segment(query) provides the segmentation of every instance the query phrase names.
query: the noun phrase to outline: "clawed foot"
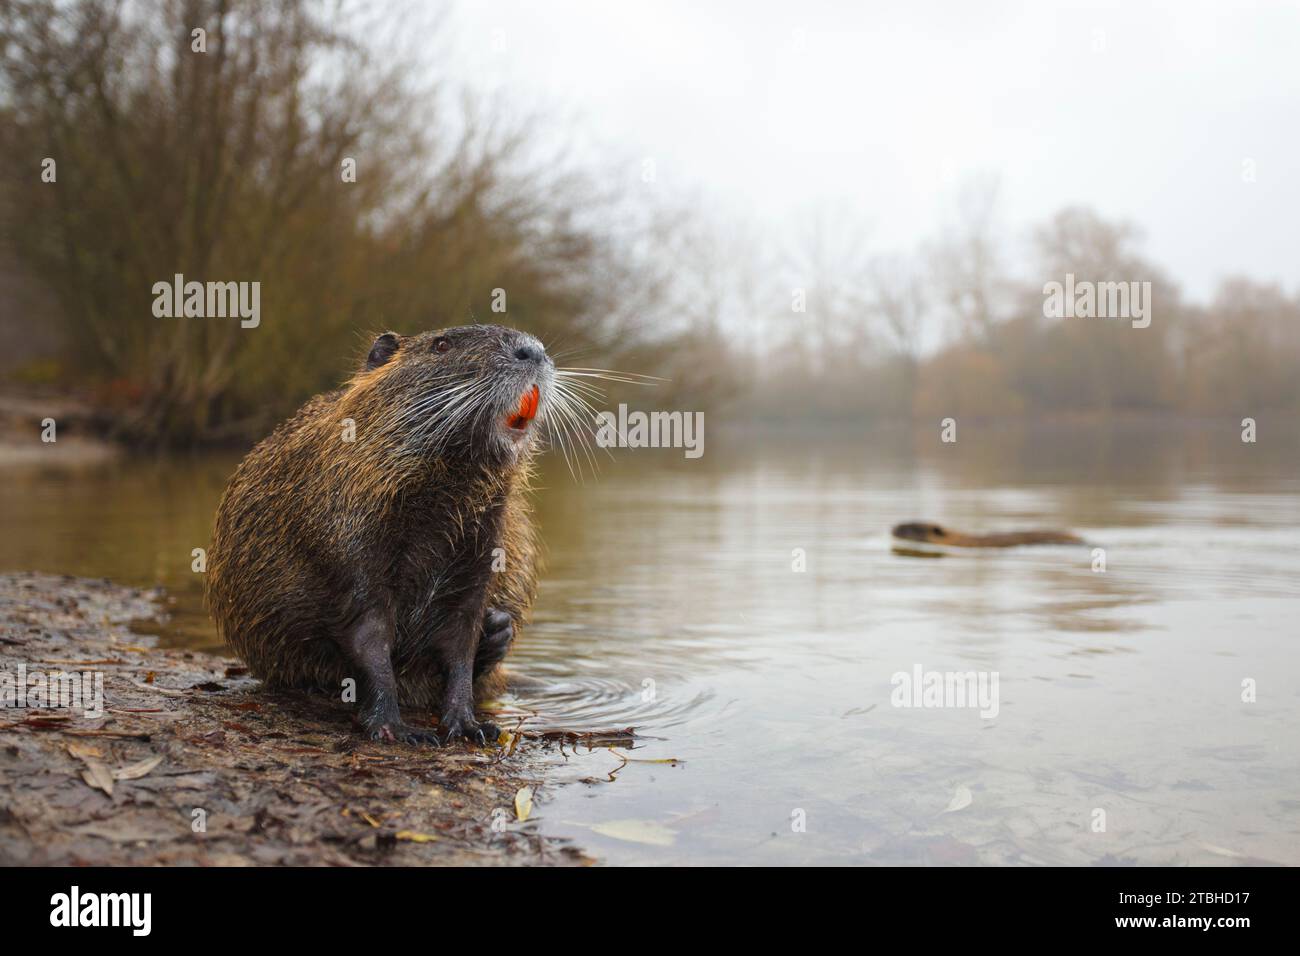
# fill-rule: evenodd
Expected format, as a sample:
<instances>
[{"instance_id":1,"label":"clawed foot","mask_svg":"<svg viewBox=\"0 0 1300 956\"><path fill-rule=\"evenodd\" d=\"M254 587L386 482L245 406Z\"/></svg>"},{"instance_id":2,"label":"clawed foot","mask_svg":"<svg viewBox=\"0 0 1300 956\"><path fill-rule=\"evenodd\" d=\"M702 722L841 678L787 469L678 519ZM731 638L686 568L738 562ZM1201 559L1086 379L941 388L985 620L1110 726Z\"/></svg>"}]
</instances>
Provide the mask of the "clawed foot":
<instances>
[{"instance_id":1,"label":"clawed foot","mask_svg":"<svg viewBox=\"0 0 1300 956\"><path fill-rule=\"evenodd\" d=\"M432 728L419 728L410 726L403 721L394 699L396 694L371 694L358 717L363 734L371 740L398 743L418 744L438 746L440 742L438 735Z\"/></svg>"},{"instance_id":2,"label":"clawed foot","mask_svg":"<svg viewBox=\"0 0 1300 956\"><path fill-rule=\"evenodd\" d=\"M431 729L421 728L414 728L400 721L391 721L365 727L369 739L373 740L423 745L439 746L441 742L436 732Z\"/></svg>"},{"instance_id":3,"label":"clawed foot","mask_svg":"<svg viewBox=\"0 0 1300 956\"><path fill-rule=\"evenodd\" d=\"M366 734L370 740L437 747L462 738L474 744L485 746L495 745L500 736L500 729L492 722L453 719L442 721L439 732L429 728L416 728L399 721L389 722L366 728Z\"/></svg>"},{"instance_id":4,"label":"clawed foot","mask_svg":"<svg viewBox=\"0 0 1300 956\"><path fill-rule=\"evenodd\" d=\"M473 716L446 716L439 722L443 742L447 743L462 737L472 743L484 746L495 745L500 736L500 729L493 723L476 721Z\"/></svg>"},{"instance_id":5,"label":"clawed foot","mask_svg":"<svg viewBox=\"0 0 1300 956\"><path fill-rule=\"evenodd\" d=\"M437 747L461 739L483 746L495 745L500 736L500 729L492 722L479 722L471 716L445 717L440 723L439 729L413 727L399 720L363 722L363 731L370 740Z\"/></svg>"}]
</instances>

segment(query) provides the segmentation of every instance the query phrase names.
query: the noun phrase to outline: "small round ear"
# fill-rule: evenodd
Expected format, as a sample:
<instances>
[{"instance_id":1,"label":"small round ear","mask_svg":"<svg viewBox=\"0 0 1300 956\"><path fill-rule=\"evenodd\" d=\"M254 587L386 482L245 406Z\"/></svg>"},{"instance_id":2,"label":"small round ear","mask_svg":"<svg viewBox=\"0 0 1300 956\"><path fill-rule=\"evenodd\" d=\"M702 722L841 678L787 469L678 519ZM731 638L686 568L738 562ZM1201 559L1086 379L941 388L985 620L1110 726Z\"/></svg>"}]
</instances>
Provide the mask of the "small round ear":
<instances>
[{"instance_id":1,"label":"small round ear","mask_svg":"<svg viewBox=\"0 0 1300 956\"><path fill-rule=\"evenodd\" d=\"M367 370L371 370L386 364L398 350L400 346L398 336L391 332L384 332L376 338L367 356L365 364Z\"/></svg>"}]
</instances>

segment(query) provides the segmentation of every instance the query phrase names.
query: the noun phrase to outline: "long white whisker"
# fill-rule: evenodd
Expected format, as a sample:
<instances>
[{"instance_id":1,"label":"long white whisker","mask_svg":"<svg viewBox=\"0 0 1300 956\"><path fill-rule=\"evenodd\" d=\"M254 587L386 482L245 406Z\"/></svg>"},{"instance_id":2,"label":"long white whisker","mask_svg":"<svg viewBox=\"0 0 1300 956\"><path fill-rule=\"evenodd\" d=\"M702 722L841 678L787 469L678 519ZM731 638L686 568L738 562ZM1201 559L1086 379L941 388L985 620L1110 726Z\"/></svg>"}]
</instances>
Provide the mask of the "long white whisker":
<instances>
[{"instance_id":1,"label":"long white whisker","mask_svg":"<svg viewBox=\"0 0 1300 956\"><path fill-rule=\"evenodd\" d=\"M557 416L548 415L546 419L546 425L549 433L559 447L564 458L567 467L575 481L579 481L569 457L568 451L561 428L561 424L558 415L558 406L556 406Z\"/></svg>"},{"instance_id":2,"label":"long white whisker","mask_svg":"<svg viewBox=\"0 0 1300 956\"><path fill-rule=\"evenodd\" d=\"M597 399L604 399L605 393L603 389L589 382L574 380L570 379L557 381L557 385L573 391L582 393Z\"/></svg>"},{"instance_id":3,"label":"long white whisker","mask_svg":"<svg viewBox=\"0 0 1300 956\"><path fill-rule=\"evenodd\" d=\"M588 378L606 381L645 386L654 386L668 380L650 381L594 373L580 372L563 372L556 375L562 378L567 379Z\"/></svg>"},{"instance_id":4,"label":"long white whisker","mask_svg":"<svg viewBox=\"0 0 1300 956\"><path fill-rule=\"evenodd\" d=\"M557 374L566 375L618 376L624 380L639 380L645 382L666 382L671 380L656 376L644 375L640 373L626 372L615 370L597 368L575 367L564 367L556 370Z\"/></svg>"},{"instance_id":5,"label":"long white whisker","mask_svg":"<svg viewBox=\"0 0 1300 956\"><path fill-rule=\"evenodd\" d=\"M597 473L598 469L595 459L591 452L589 439L586 430L582 424L573 403L575 397L567 393L562 389L556 388L557 407L563 416L571 425L576 436L574 442L576 446L580 446L592 467L593 476ZM594 409L582 399L577 399L592 410L594 419Z\"/></svg>"},{"instance_id":6,"label":"long white whisker","mask_svg":"<svg viewBox=\"0 0 1300 956\"><path fill-rule=\"evenodd\" d=\"M569 458L568 450L571 446L574 450L572 461L569 465L571 473L580 485L584 482L582 471L581 460L577 455L578 437L571 429L570 418L564 398L557 389L555 397L556 422L566 438L562 444L568 464Z\"/></svg>"},{"instance_id":7,"label":"long white whisker","mask_svg":"<svg viewBox=\"0 0 1300 956\"><path fill-rule=\"evenodd\" d=\"M563 394L566 403L574 413L575 419L579 416L575 413L580 409L588 413L593 427L600 413L591 402L579 394L565 392L558 389ZM612 453L605 447L605 452L612 458ZM583 430L583 436L587 435Z\"/></svg>"}]
</instances>

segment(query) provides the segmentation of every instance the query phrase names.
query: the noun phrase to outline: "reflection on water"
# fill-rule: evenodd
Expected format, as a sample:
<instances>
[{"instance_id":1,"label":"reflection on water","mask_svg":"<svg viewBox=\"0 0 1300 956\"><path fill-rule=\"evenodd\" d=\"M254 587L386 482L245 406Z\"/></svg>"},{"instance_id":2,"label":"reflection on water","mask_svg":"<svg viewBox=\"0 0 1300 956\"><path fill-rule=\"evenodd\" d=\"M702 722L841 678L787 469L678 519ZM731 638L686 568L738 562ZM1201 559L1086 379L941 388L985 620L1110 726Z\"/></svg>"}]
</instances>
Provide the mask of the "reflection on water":
<instances>
[{"instance_id":1,"label":"reflection on water","mask_svg":"<svg viewBox=\"0 0 1300 956\"><path fill-rule=\"evenodd\" d=\"M627 451L581 488L558 466L547 468L537 504L549 558L534 625L516 649L512 667L528 681L502 703L538 729L638 729L638 747L565 751L545 792L535 812L543 825L613 862L1048 863L1300 863L1299 651L1294 644L1300 584L1300 503L1295 448L1241 444L1235 428L1224 426L964 431L956 446L898 434L793 442L769 436L719 436L699 461L666 451ZM0 492L5 528L0 564L166 585L176 602L167 640L212 647L190 554L207 543L212 513L234 456L212 458L120 463L80 472L13 471ZM967 531L1050 525L1071 528L1105 551L1106 570L1098 573L1091 548L1051 547L918 558L891 553L887 528L907 519L930 519ZM992 720L971 709L894 707L891 677L919 665L928 671L998 671L1001 706ZM1245 680L1256 681L1257 701L1242 703Z\"/></svg>"}]
</instances>

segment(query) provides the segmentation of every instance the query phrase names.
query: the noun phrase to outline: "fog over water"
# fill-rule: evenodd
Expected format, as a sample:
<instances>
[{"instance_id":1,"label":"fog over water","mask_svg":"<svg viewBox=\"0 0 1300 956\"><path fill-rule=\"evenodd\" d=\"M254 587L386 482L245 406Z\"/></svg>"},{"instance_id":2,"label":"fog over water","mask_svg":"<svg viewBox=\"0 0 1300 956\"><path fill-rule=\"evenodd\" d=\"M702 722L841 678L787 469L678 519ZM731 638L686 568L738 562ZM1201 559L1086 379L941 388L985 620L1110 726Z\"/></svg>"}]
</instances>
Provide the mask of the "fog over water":
<instances>
[{"instance_id":1,"label":"fog over water","mask_svg":"<svg viewBox=\"0 0 1300 956\"><path fill-rule=\"evenodd\" d=\"M1223 276L1241 274L1294 287L1300 282L1292 225L1300 211L1300 182L1292 175L1300 149L1300 79L1293 60L1300 8L1285 4L924 2L903 4L745 3L640 5L506 1L458 4L445 22L447 39L436 61L458 79L521 110L540 110L567 141L574 135L598 156L623 156L628 183L638 183L644 158L655 161L657 195L687 196L776 240L811 211L849 212L869 223L873 251L906 250L944 228L961 183L990 175L1000 181L1000 232L1009 245L1064 204L1089 204L1107 219L1134 221L1147 232L1146 253L1203 302Z\"/></svg>"}]
</instances>

